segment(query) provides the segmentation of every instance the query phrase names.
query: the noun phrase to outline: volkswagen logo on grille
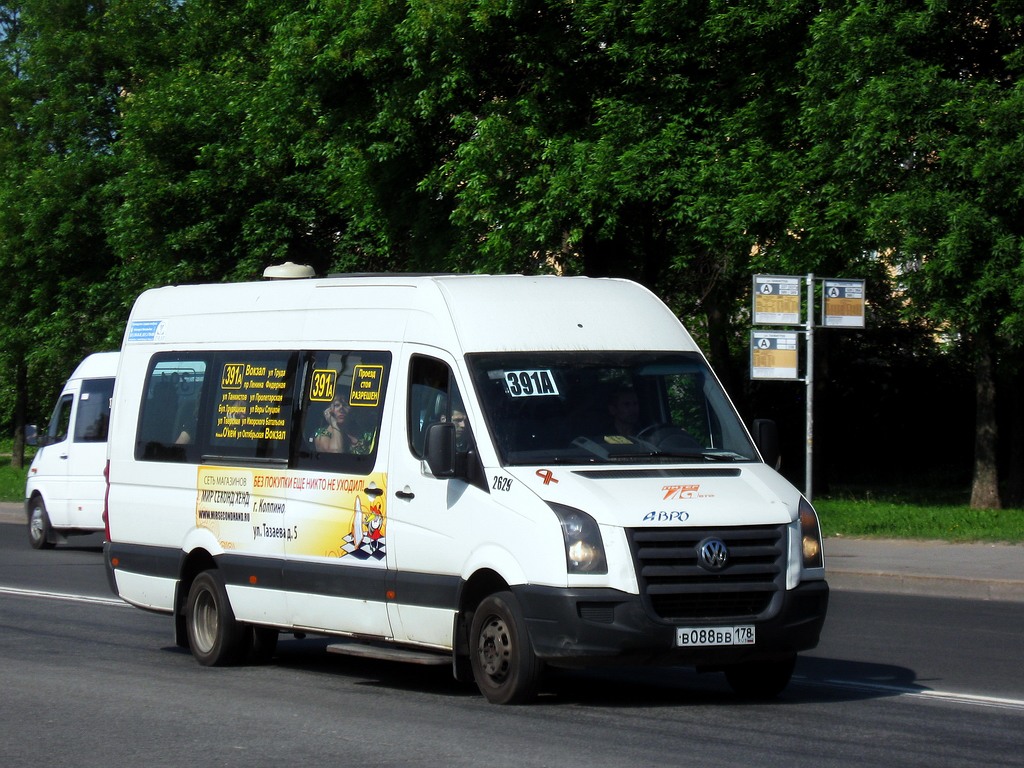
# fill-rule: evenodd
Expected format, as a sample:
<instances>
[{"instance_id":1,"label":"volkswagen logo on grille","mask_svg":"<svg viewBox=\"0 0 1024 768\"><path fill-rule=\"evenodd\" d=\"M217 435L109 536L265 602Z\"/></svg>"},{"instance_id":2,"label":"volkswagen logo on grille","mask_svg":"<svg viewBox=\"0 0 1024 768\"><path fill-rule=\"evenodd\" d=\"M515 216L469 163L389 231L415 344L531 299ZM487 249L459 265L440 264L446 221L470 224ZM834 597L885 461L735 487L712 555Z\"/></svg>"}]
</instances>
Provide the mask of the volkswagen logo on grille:
<instances>
[{"instance_id":1,"label":"volkswagen logo on grille","mask_svg":"<svg viewBox=\"0 0 1024 768\"><path fill-rule=\"evenodd\" d=\"M698 559L701 566L710 571L720 571L726 566L729 556L727 545L722 540L715 538L710 538L701 542L698 546Z\"/></svg>"}]
</instances>

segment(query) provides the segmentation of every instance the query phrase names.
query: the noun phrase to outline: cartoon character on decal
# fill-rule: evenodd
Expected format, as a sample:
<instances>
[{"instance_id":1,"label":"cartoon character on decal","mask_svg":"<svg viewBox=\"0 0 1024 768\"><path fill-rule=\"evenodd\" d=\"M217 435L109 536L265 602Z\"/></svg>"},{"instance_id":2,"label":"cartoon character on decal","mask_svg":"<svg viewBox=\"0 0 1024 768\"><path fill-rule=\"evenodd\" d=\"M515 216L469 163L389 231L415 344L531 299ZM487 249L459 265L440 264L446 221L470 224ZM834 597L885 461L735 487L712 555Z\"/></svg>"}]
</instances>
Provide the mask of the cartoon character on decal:
<instances>
[{"instance_id":1,"label":"cartoon character on decal","mask_svg":"<svg viewBox=\"0 0 1024 768\"><path fill-rule=\"evenodd\" d=\"M383 538L384 534L384 518L380 502L370 503L367 508L367 513L364 517L364 523L369 539L375 542Z\"/></svg>"},{"instance_id":2,"label":"cartoon character on decal","mask_svg":"<svg viewBox=\"0 0 1024 768\"><path fill-rule=\"evenodd\" d=\"M359 559L382 559L385 555L385 517L381 501L365 503L357 496L354 502L352 528L343 546L344 553L354 556Z\"/></svg>"}]
</instances>

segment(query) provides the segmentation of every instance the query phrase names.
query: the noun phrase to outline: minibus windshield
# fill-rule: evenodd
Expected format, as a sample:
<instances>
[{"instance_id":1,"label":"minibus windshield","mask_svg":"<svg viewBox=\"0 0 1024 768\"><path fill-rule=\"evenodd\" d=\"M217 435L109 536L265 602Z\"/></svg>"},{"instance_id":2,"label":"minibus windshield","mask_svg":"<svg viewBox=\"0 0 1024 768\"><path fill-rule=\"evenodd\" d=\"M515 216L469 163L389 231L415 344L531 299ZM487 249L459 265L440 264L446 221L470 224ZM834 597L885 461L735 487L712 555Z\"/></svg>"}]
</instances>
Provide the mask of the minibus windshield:
<instances>
[{"instance_id":1,"label":"minibus windshield","mask_svg":"<svg viewBox=\"0 0 1024 768\"><path fill-rule=\"evenodd\" d=\"M487 425L503 465L614 463L729 462L760 460L726 395L700 355L692 353L635 352L476 353L467 357Z\"/></svg>"}]
</instances>

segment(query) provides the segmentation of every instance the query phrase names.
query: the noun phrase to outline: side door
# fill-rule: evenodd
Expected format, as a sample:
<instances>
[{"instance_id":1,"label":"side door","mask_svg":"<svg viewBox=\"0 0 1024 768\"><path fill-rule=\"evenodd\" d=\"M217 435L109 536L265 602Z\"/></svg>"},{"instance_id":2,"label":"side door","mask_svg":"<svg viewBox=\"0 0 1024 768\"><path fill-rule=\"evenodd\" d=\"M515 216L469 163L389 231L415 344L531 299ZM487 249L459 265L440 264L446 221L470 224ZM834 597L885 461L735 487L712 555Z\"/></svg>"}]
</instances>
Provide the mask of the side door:
<instances>
[{"instance_id":1,"label":"side door","mask_svg":"<svg viewBox=\"0 0 1024 768\"><path fill-rule=\"evenodd\" d=\"M473 414L468 412L453 360L441 356L435 349L408 355L401 385L404 403L394 430L388 491L390 556L394 572L394 601L391 606L392 625L397 639L450 648L462 569L473 549L486 534L487 521L480 513L488 508L488 494L473 435ZM435 476L425 462L427 439L434 424L454 424L454 461L461 477Z\"/></svg>"},{"instance_id":2,"label":"side door","mask_svg":"<svg viewBox=\"0 0 1024 768\"><path fill-rule=\"evenodd\" d=\"M71 440L70 431L75 399L79 384L69 382L57 401L51 416L46 434L41 441L41 445L31 467L32 476L43 497L51 525L58 527L66 527L70 524L68 511L69 503L68 477Z\"/></svg>"},{"instance_id":3,"label":"side door","mask_svg":"<svg viewBox=\"0 0 1024 768\"><path fill-rule=\"evenodd\" d=\"M114 378L83 379L74 409L74 414L71 427L71 442L67 464L68 516L70 524L75 527L98 529L103 527L103 503L106 485L103 473L105 464L111 400L114 383Z\"/></svg>"},{"instance_id":4,"label":"side door","mask_svg":"<svg viewBox=\"0 0 1024 768\"><path fill-rule=\"evenodd\" d=\"M298 429L294 437L294 460L285 513L286 584L292 626L386 638L392 637L387 607L390 552L386 466L389 428L388 382L391 378L392 354L387 348L316 350L304 353L300 369Z\"/></svg>"}]
</instances>

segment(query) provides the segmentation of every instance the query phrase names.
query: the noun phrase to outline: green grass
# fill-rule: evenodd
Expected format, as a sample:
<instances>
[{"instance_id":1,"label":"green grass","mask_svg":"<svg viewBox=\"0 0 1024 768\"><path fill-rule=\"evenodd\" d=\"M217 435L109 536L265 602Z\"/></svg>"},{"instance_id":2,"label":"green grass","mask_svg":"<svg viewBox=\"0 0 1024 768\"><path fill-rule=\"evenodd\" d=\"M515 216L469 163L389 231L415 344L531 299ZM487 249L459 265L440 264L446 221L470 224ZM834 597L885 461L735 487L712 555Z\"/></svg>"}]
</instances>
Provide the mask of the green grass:
<instances>
[{"instance_id":1,"label":"green grass","mask_svg":"<svg viewBox=\"0 0 1024 768\"><path fill-rule=\"evenodd\" d=\"M28 465L21 469L16 469L11 466L9 459L0 458L0 501L9 502L20 502L24 501L24 496Z\"/></svg>"},{"instance_id":2,"label":"green grass","mask_svg":"<svg viewBox=\"0 0 1024 768\"><path fill-rule=\"evenodd\" d=\"M978 541L1019 543L1024 542L1024 509L974 510L967 505L923 504L892 500L823 498L815 500L814 505L818 512L824 536L869 537L904 539L927 539L960 542Z\"/></svg>"}]
</instances>

